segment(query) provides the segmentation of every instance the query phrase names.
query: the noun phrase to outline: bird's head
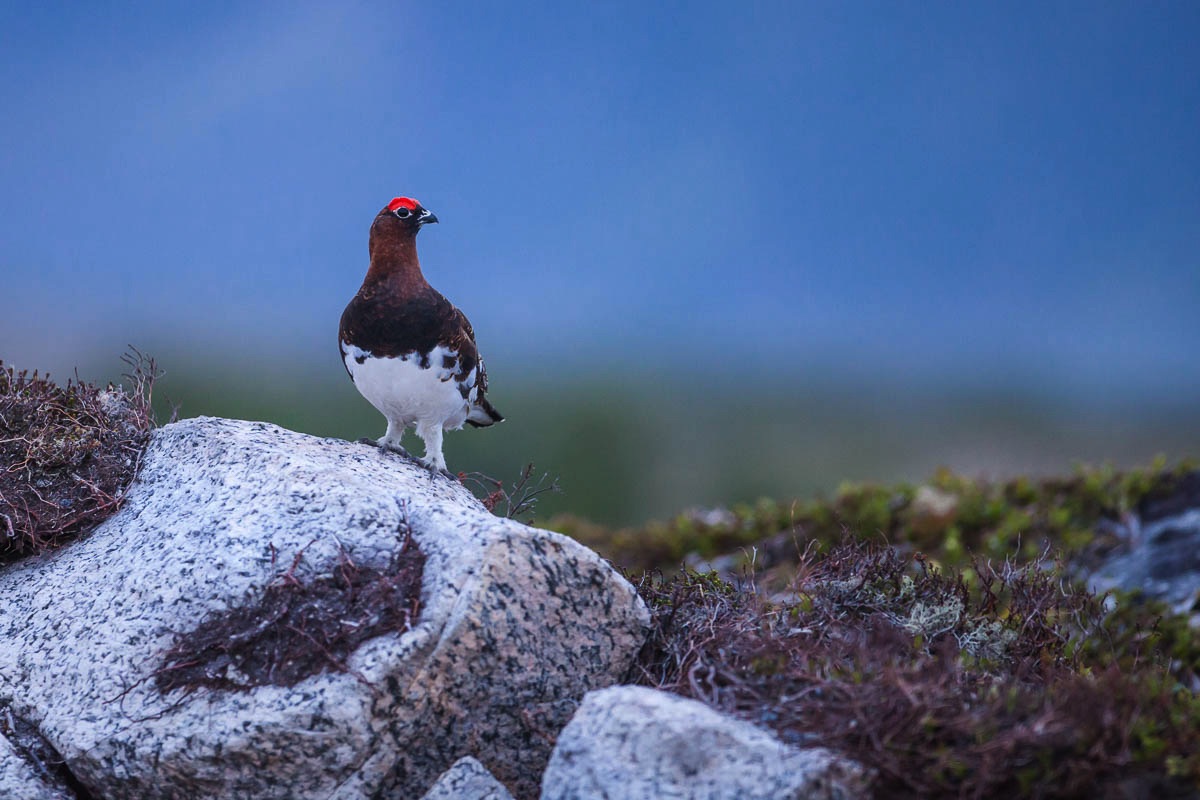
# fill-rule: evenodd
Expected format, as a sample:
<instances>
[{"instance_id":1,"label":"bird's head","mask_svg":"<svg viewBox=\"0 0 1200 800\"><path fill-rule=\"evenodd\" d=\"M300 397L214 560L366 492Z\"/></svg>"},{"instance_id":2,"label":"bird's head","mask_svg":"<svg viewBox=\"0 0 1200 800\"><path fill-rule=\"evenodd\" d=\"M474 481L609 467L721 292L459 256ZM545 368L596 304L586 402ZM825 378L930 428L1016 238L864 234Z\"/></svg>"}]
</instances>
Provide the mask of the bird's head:
<instances>
[{"instance_id":1,"label":"bird's head","mask_svg":"<svg viewBox=\"0 0 1200 800\"><path fill-rule=\"evenodd\" d=\"M437 217L414 199L406 197L395 197L378 214L372 228L372 233L381 228L389 232L415 234L423 225L438 222Z\"/></svg>"}]
</instances>

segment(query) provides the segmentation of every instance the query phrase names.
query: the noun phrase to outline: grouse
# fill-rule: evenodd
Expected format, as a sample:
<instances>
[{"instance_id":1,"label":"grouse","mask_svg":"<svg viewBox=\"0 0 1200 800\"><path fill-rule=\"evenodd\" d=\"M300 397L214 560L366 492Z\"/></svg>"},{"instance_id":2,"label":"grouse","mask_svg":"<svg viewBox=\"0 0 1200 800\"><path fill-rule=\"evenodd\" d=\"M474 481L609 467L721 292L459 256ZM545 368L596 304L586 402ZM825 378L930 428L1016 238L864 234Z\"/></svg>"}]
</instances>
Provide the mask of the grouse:
<instances>
[{"instance_id":1,"label":"grouse","mask_svg":"<svg viewBox=\"0 0 1200 800\"><path fill-rule=\"evenodd\" d=\"M347 306L340 320L339 347L344 366L357 389L387 420L386 434L374 444L407 455L400 442L405 429L412 425L425 444L424 466L447 474L442 447L443 431L460 429L464 423L483 428L505 419L486 399L487 375L476 345L474 331L466 316L428 283L421 270L416 248L416 236L424 225L439 222L436 216L410 197L396 197L379 212L371 226L369 240L370 265L361 288Z\"/></svg>"}]
</instances>

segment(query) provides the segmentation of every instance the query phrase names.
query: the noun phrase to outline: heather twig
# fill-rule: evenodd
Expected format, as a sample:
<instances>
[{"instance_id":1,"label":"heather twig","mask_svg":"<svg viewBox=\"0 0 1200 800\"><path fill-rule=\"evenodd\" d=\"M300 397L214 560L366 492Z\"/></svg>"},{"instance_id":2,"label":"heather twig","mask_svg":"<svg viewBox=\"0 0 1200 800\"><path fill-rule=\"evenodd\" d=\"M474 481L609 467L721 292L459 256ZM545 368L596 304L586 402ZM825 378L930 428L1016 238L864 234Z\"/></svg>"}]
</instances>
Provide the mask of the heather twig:
<instances>
[{"instance_id":1,"label":"heather twig","mask_svg":"<svg viewBox=\"0 0 1200 800\"><path fill-rule=\"evenodd\" d=\"M536 472L533 464L529 463L521 471L516 480L507 488L502 481L478 472L462 473L460 477L466 485L472 486L487 509L499 516L511 519L520 519L527 523L532 522L533 512L540 497L548 493L557 493L561 491L557 477L552 479L547 472L535 479Z\"/></svg>"}]
</instances>

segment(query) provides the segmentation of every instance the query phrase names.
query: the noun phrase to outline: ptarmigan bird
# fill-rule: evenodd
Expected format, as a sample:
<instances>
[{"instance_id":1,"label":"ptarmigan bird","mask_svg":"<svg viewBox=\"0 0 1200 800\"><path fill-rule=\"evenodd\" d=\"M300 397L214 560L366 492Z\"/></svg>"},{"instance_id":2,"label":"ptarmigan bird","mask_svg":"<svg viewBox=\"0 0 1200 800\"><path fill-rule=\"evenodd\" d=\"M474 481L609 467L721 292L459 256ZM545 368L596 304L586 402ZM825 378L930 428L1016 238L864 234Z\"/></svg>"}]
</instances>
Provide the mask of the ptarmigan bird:
<instances>
[{"instance_id":1,"label":"ptarmigan bird","mask_svg":"<svg viewBox=\"0 0 1200 800\"><path fill-rule=\"evenodd\" d=\"M378 213L371 227L369 241L370 265L362 285L340 318L339 345L343 362L358 391L388 419L386 433L375 444L407 455L400 443L404 430L412 425L425 444L424 463L428 468L447 472L442 448L443 431L460 429L464 423L483 428L505 419L486 399L487 377L468 318L430 285L422 274L415 239L422 226L438 222L437 217L411 198L397 197Z\"/></svg>"}]
</instances>

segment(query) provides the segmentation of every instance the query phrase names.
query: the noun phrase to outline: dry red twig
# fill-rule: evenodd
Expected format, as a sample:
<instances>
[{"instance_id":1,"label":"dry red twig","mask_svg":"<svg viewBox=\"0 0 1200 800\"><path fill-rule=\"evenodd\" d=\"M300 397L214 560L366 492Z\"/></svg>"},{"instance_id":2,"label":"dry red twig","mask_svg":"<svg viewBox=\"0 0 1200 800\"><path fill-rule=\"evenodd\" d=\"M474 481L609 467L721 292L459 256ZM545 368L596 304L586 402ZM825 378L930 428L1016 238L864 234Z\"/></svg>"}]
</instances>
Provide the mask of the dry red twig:
<instances>
[{"instance_id":1,"label":"dry red twig","mask_svg":"<svg viewBox=\"0 0 1200 800\"><path fill-rule=\"evenodd\" d=\"M460 481L471 487L487 510L499 516L511 519L523 518L526 523L532 523L534 510L540 497L548 493L557 493L561 491L557 478L551 479L547 472L535 479L536 472L533 463L528 463L507 489L504 482L479 472L459 473Z\"/></svg>"}]
</instances>

